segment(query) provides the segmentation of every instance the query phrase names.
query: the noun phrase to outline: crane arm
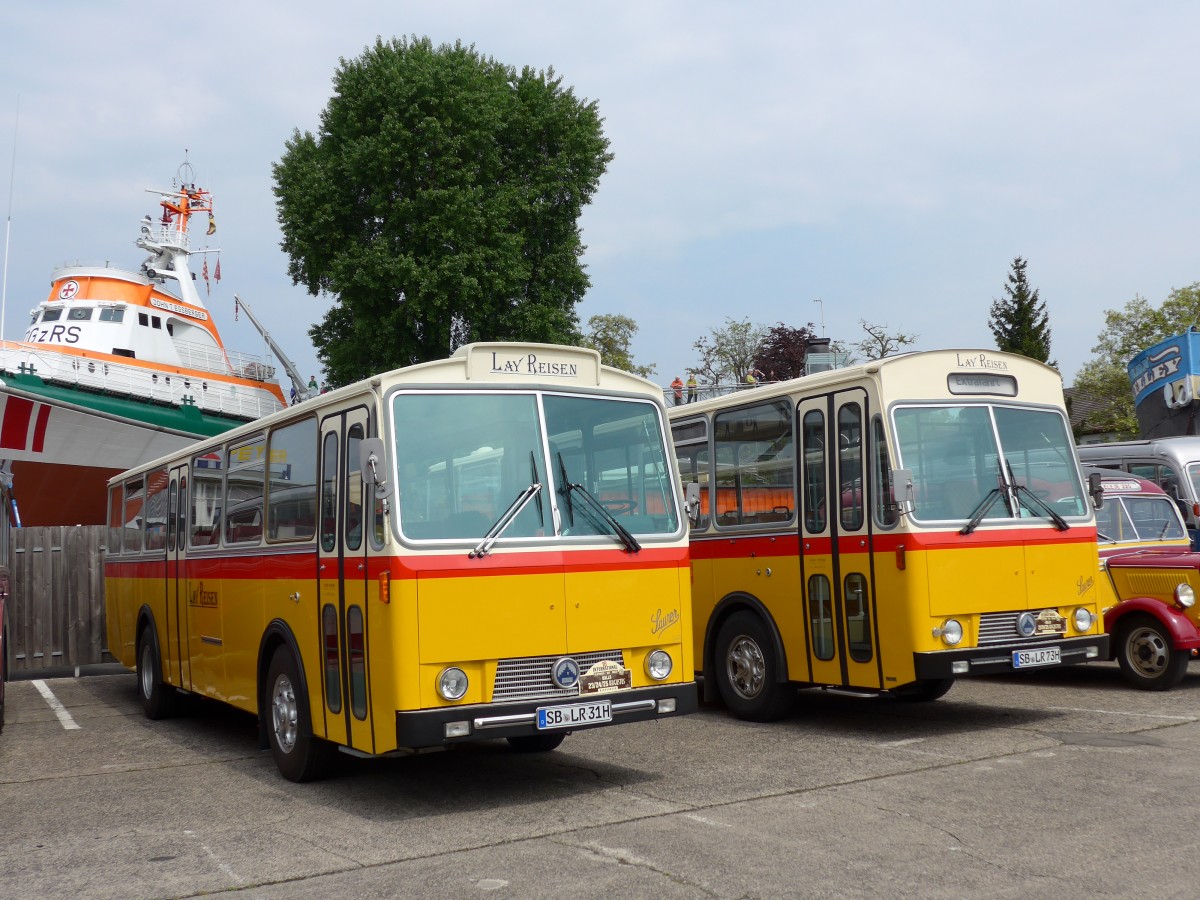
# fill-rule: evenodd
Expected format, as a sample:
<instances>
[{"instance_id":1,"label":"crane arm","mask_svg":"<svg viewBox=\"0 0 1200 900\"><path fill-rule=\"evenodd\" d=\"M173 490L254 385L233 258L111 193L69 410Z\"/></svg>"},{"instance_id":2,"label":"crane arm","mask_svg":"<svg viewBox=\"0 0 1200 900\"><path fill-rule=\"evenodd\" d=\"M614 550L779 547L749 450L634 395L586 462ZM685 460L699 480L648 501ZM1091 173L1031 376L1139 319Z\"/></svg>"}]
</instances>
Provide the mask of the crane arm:
<instances>
[{"instance_id":1,"label":"crane arm","mask_svg":"<svg viewBox=\"0 0 1200 900\"><path fill-rule=\"evenodd\" d=\"M263 337L272 352L283 367L292 383L298 401L310 399L313 395L294 364L256 318L248 305L235 293L235 303L244 311L251 322Z\"/></svg>"}]
</instances>

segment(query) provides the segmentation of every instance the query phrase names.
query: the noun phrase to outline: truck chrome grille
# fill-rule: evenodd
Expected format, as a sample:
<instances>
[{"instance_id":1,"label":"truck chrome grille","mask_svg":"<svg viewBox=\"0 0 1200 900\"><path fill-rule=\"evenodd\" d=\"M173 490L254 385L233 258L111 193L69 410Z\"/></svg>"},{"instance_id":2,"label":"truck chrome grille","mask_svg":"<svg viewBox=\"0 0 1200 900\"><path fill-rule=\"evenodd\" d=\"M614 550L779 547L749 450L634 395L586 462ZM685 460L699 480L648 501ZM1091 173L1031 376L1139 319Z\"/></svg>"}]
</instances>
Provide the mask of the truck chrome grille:
<instances>
[{"instance_id":1,"label":"truck chrome grille","mask_svg":"<svg viewBox=\"0 0 1200 900\"><path fill-rule=\"evenodd\" d=\"M621 650L608 650L571 654L503 659L499 661L493 687L493 702L566 698L578 695L578 686L568 689L559 689L551 680L551 670L555 662L565 656L570 656L578 663L581 671L585 672L594 664L601 661L611 661L624 665L623 655Z\"/></svg>"},{"instance_id":2,"label":"truck chrome grille","mask_svg":"<svg viewBox=\"0 0 1200 900\"><path fill-rule=\"evenodd\" d=\"M1023 645L1034 643L1048 642L1062 639L1065 635L1044 635L1026 638L1020 635L1016 628L1017 619L1025 610L1007 612L991 613L982 614L980 618L978 645L982 646L1019 643Z\"/></svg>"}]
</instances>

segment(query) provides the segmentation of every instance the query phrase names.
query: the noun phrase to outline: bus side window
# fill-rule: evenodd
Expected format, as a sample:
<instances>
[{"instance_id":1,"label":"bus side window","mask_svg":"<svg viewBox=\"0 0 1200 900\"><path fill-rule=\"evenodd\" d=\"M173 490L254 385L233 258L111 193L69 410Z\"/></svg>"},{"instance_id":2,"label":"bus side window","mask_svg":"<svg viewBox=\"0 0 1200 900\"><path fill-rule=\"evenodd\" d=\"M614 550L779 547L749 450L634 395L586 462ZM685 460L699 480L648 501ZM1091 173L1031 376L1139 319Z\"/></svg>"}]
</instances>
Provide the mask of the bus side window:
<instances>
[{"instance_id":1,"label":"bus side window","mask_svg":"<svg viewBox=\"0 0 1200 900\"><path fill-rule=\"evenodd\" d=\"M359 469L359 450L363 436L363 426L359 422L350 426L347 436L345 458L345 516L344 525L345 545L347 550L358 550L362 543L363 517L363 486L362 474Z\"/></svg>"},{"instance_id":2,"label":"bus side window","mask_svg":"<svg viewBox=\"0 0 1200 900\"><path fill-rule=\"evenodd\" d=\"M225 503L226 519L224 540L228 543L240 543L257 542L262 534L262 521L266 451L265 437L261 436L252 441L232 447L228 451Z\"/></svg>"},{"instance_id":3,"label":"bus side window","mask_svg":"<svg viewBox=\"0 0 1200 900\"><path fill-rule=\"evenodd\" d=\"M897 524L898 518L898 506L893 481L892 471L888 456L888 448L882 420L877 414L872 421L872 446L875 463L873 473L873 495L872 500L875 519L878 525L889 528Z\"/></svg>"},{"instance_id":4,"label":"bus side window","mask_svg":"<svg viewBox=\"0 0 1200 900\"><path fill-rule=\"evenodd\" d=\"M267 506L267 536L269 541L292 541L311 540L316 531L317 466L316 462L317 428L316 418L307 418L276 429L270 434Z\"/></svg>"},{"instance_id":5,"label":"bus side window","mask_svg":"<svg viewBox=\"0 0 1200 900\"><path fill-rule=\"evenodd\" d=\"M802 426L803 468L803 491L805 530L810 533L822 533L826 527L826 513L825 493L826 487L824 439L824 416L820 411L812 410L804 414Z\"/></svg>"}]
</instances>

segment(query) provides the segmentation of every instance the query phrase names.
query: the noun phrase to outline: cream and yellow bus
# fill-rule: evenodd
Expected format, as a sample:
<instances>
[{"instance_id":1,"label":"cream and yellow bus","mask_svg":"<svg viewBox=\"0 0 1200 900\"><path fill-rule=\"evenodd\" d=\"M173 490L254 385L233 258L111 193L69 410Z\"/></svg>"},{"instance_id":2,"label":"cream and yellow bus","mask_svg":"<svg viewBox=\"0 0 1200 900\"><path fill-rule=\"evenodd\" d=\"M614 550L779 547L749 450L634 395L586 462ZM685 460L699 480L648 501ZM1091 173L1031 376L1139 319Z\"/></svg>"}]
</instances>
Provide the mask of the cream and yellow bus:
<instances>
[{"instance_id":1,"label":"cream and yellow bus","mask_svg":"<svg viewBox=\"0 0 1200 900\"><path fill-rule=\"evenodd\" d=\"M691 521L695 661L707 698L719 695L734 714L753 721L778 717L788 708L796 686L836 688L924 701L942 696L959 676L1017 671L1108 658L1095 577L1098 563L1092 489L1080 475L1056 370L1026 358L987 350L914 353L741 391L670 410L672 430Z\"/></svg>"},{"instance_id":2,"label":"cream and yellow bus","mask_svg":"<svg viewBox=\"0 0 1200 900\"><path fill-rule=\"evenodd\" d=\"M261 734L285 777L299 782L322 775L334 749L372 756L502 737L521 751L553 750L570 731L684 714L695 709L687 530L660 392L645 380L601 365L594 350L544 345L477 344L462 348L449 359L396 370L308 401L110 480L106 576L109 648L123 664L136 670L141 703L150 719L167 715L182 691L212 698L258 715Z\"/></svg>"}]
</instances>

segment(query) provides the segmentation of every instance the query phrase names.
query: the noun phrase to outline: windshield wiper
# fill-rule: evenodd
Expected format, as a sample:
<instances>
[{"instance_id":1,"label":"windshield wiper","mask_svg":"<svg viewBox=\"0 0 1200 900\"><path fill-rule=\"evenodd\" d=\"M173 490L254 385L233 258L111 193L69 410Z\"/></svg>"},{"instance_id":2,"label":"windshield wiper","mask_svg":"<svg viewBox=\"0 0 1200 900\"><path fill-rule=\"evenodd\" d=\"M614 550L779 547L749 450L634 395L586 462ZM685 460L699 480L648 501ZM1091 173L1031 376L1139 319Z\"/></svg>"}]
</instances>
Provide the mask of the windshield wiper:
<instances>
[{"instance_id":1,"label":"windshield wiper","mask_svg":"<svg viewBox=\"0 0 1200 900\"><path fill-rule=\"evenodd\" d=\"M558 491L566 500L569 524L573 524L574 509L571 500L571 493L578 492L585 502L581 508L587 518L599 529L606 524L629 552L638 552L642 547L634 536L610 513L596 497L581 484L570 482L567 477L566 468L560 453L558 458L563 481Z\"/></svg>"},{"instance_id":2,"label":"windshield wiper","mask_svg":"<svg viewBox=\"0 0 1200 900\"><path fill-rule=\"evenodd\" d=\"M990 490L977 506L969 522L959 531L959 535L967 535L972 533L979 525L995 503L997 499L1006 493L1005 489L999 486Z\"/></svg>"},{"instance_id":3,"label":"windshield wiper","mask_svg":"<svg viewBox=\"0 0 1200 900\"><path fill-rule=\"evenodd\" d=\"M529 502L540 493L542 485L535 481L523 490L491 527L485 535L483 539L469 554L469 558L481 558L487 554L495 542L522 511Z\"/></svg>"},{"instance_id":4,"label":"windshield wiper","mask_svg":"<svg viewBox=\"0 0 1200 900\"><path fill-rule=\"evenodd\" d=\"M1046 515L1053 523L1057 530L1062 531L1068 530L1070 526L1061 515L1024 485L1017 482L1010 465L1006 459L1005 464L1008 469L1009 481L1013 488L1015 496L1019 498L1023 496Z\"/></svg>"}]
</instances>

